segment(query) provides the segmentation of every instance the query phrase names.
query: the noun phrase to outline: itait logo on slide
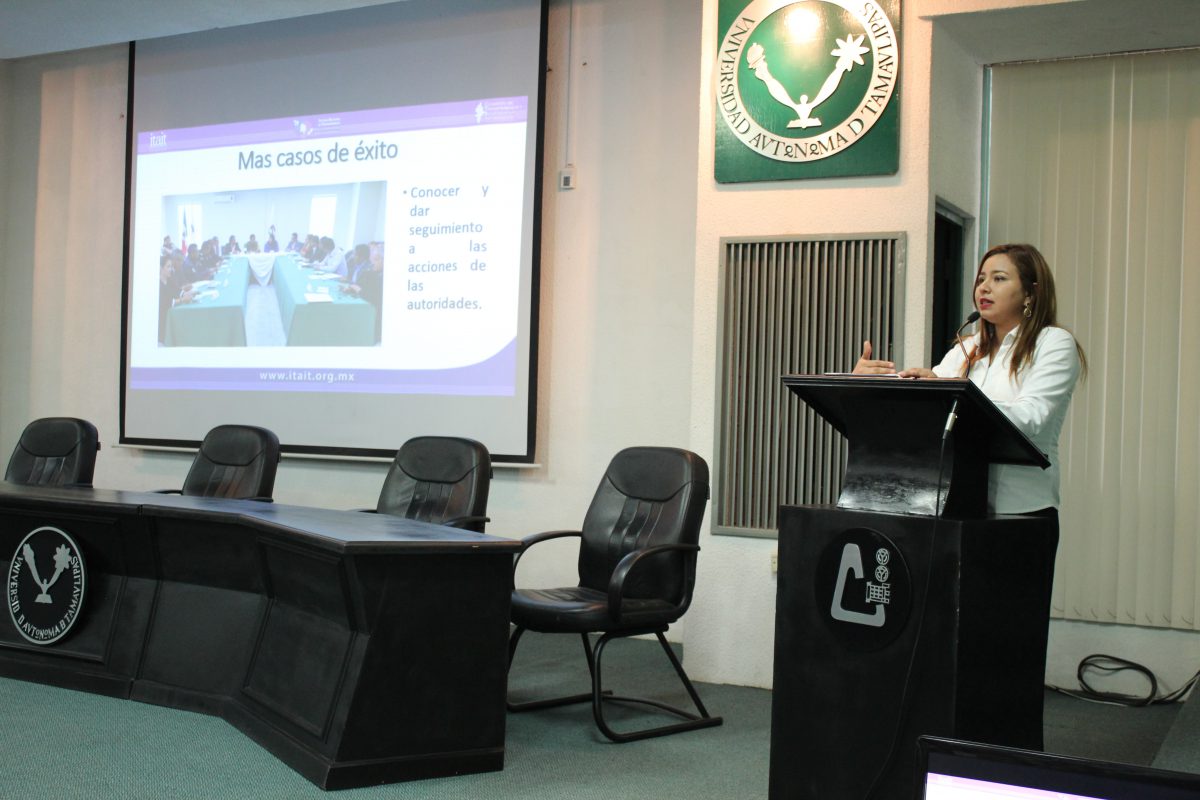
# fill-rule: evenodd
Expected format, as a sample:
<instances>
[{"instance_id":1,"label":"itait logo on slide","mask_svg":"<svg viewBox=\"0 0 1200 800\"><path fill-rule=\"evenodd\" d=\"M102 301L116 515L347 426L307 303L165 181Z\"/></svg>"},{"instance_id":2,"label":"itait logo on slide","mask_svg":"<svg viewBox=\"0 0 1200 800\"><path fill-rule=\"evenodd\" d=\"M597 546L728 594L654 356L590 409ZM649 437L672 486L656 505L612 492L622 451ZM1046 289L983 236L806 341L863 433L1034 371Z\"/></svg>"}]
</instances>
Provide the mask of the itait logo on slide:
<instances>
[{"instance_id":1,"label":"itait logo on slide","mask_svg":"<svg viewBox=\"0 0 1200 800\"><path fill-rule=\"evenodd\" d=\"M52 644L63 638L76 622L83 605L85 585L85 568L82 554L74 540L65 531L47 526L35 529L26 536L13 555L7 578L7 596L10 615L17 630L27 641L40 645Z\"/></svg>"},{"instance_id":2,"label":"itait logo on slide","mask_svg":"<svg viewBox=\"0 0 1200 800\"><path fill-rule=\"evenodd\" d=\"M721 35L715 84L719 114L738 141L758 155L781 162L805 163L834 157L859 142L879 121L895 94L899 62L898 39L892 22L880 3L870 0L756 0L744 5Z\"/></svg>"}]
</instances>

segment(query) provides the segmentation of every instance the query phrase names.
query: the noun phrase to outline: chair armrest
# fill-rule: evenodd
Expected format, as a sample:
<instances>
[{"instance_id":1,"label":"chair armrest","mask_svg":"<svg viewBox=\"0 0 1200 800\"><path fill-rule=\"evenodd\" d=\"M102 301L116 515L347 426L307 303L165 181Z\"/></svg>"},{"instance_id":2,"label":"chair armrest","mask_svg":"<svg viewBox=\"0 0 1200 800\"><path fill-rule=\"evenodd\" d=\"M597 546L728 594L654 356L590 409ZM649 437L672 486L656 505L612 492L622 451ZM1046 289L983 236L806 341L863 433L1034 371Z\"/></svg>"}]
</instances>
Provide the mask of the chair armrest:
<instances>
[{"instance_id":1,"label":"chair armrest","mask_svg":"<svg viewBox=\"0 0 1200 800\"><path fill-rule=\"evenodd\" d=\"M462 528L473 523L486 523L491 521L490 517L484 516L474 515L472 516L464 516L443 520L440 524L451 527Z\"/></svg>"},{"instance_id":2,"label":"chair armrest","mask_svg":"<svg viewBox=\"0 0 1200 800\"><path fill-rule=\"evenodd\" d=\"M575 530L558 530L543 532L530 535L521 539L522 545L521 551L514 557L513 568L514 581L517 566L521 557L535 544L553 539L569 537L582 538L582 532Z\"/></svg>"},{"instance_id":3,"label":"chair armrest","mask_svg":"<svg viewBox=\"0 0 1200 800\"><path fill-rule=\"evenodd\" d=\"M619 561L610 578L608 592L609 604L609 612L614 620L620 622L624 584L626 579L636 565L644 558L666 552L674 551L696 553L700 550L699 545L691 544L675 543L655 546L630 552ZM690 570L692 564L688 564L685 569Z\"/></svg>"},{"instance_id":4,"label":"chair armrest","mask_svg":"<svg viewBox=\"0 0 1200 800\"><path fill-rule=\"evenodd\" d=\"M529 549L532 545L558 538L573 537L582 538L582 532L577 530L558 530L536 533L522 538L523 551Z\"/></svg>"}]
</instances>

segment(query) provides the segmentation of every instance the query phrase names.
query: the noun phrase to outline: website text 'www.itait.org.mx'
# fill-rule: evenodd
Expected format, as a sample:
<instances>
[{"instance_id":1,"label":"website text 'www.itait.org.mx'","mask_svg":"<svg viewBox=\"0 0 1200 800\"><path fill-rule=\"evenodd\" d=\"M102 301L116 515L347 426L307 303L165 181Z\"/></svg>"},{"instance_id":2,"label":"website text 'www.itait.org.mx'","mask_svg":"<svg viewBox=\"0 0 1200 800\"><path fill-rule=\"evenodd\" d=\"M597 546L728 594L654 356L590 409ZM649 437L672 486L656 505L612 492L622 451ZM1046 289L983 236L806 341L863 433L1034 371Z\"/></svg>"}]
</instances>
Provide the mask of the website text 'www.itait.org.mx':
<instances>
[{"instance_id":1,"label":"website text 'www.itait.org.mx'","mask_svg":"<svg viewBox=\"0 0 1200 800\"><path fill-rule=\"evenodd\" d=\"M280 370L276 371L259 371L259 380L265 382L310 383L330 384L337 383L350 383L355 381L356 373L350 372L311 370Z\"/></svg>"}]
</instances>

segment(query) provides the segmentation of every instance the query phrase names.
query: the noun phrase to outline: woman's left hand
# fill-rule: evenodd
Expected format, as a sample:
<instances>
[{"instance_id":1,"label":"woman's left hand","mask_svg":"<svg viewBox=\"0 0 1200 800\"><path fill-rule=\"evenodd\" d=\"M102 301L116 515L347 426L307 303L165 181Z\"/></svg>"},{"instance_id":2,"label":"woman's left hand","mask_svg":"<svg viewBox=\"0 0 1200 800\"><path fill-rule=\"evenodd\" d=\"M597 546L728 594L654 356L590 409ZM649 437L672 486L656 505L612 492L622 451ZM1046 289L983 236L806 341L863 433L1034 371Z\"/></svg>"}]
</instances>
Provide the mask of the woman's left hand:
<instances>
[{"instance_id":1,"label":"woman's left hand","mask_svg":"<svg viewBox=\"0 0 1200 800\"><path fill-rule=\"evenodd\" d=\"M906 368L898 373L898 377L903 378L923 378L930 379L938 377L932 369L924 368Z\"/></svg>"}]
</instances>

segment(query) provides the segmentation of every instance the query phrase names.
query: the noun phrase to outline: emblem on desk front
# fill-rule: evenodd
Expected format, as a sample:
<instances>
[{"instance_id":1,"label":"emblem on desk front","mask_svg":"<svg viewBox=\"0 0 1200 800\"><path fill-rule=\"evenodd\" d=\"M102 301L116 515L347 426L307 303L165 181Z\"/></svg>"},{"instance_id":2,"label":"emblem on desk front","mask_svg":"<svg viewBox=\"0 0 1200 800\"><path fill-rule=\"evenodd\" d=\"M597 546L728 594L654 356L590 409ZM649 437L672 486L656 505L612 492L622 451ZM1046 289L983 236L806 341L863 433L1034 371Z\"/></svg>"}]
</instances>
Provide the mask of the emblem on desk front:
<instances>
[{"instance_id":1,"label":"emblem on desk front","mask_svg":"<svg viewBox=\"0 0 1200 800\"><path fill-rule=\"evenodd\" d=\"M66 532L54 527L46 526L35 529L26 536L12 556L6 582L9 613L15 627L23 638L36 645L49 645L61 640L73 627L83 606L86 572L82 554L76 542Z\"/></svg>"}]
</instances>

